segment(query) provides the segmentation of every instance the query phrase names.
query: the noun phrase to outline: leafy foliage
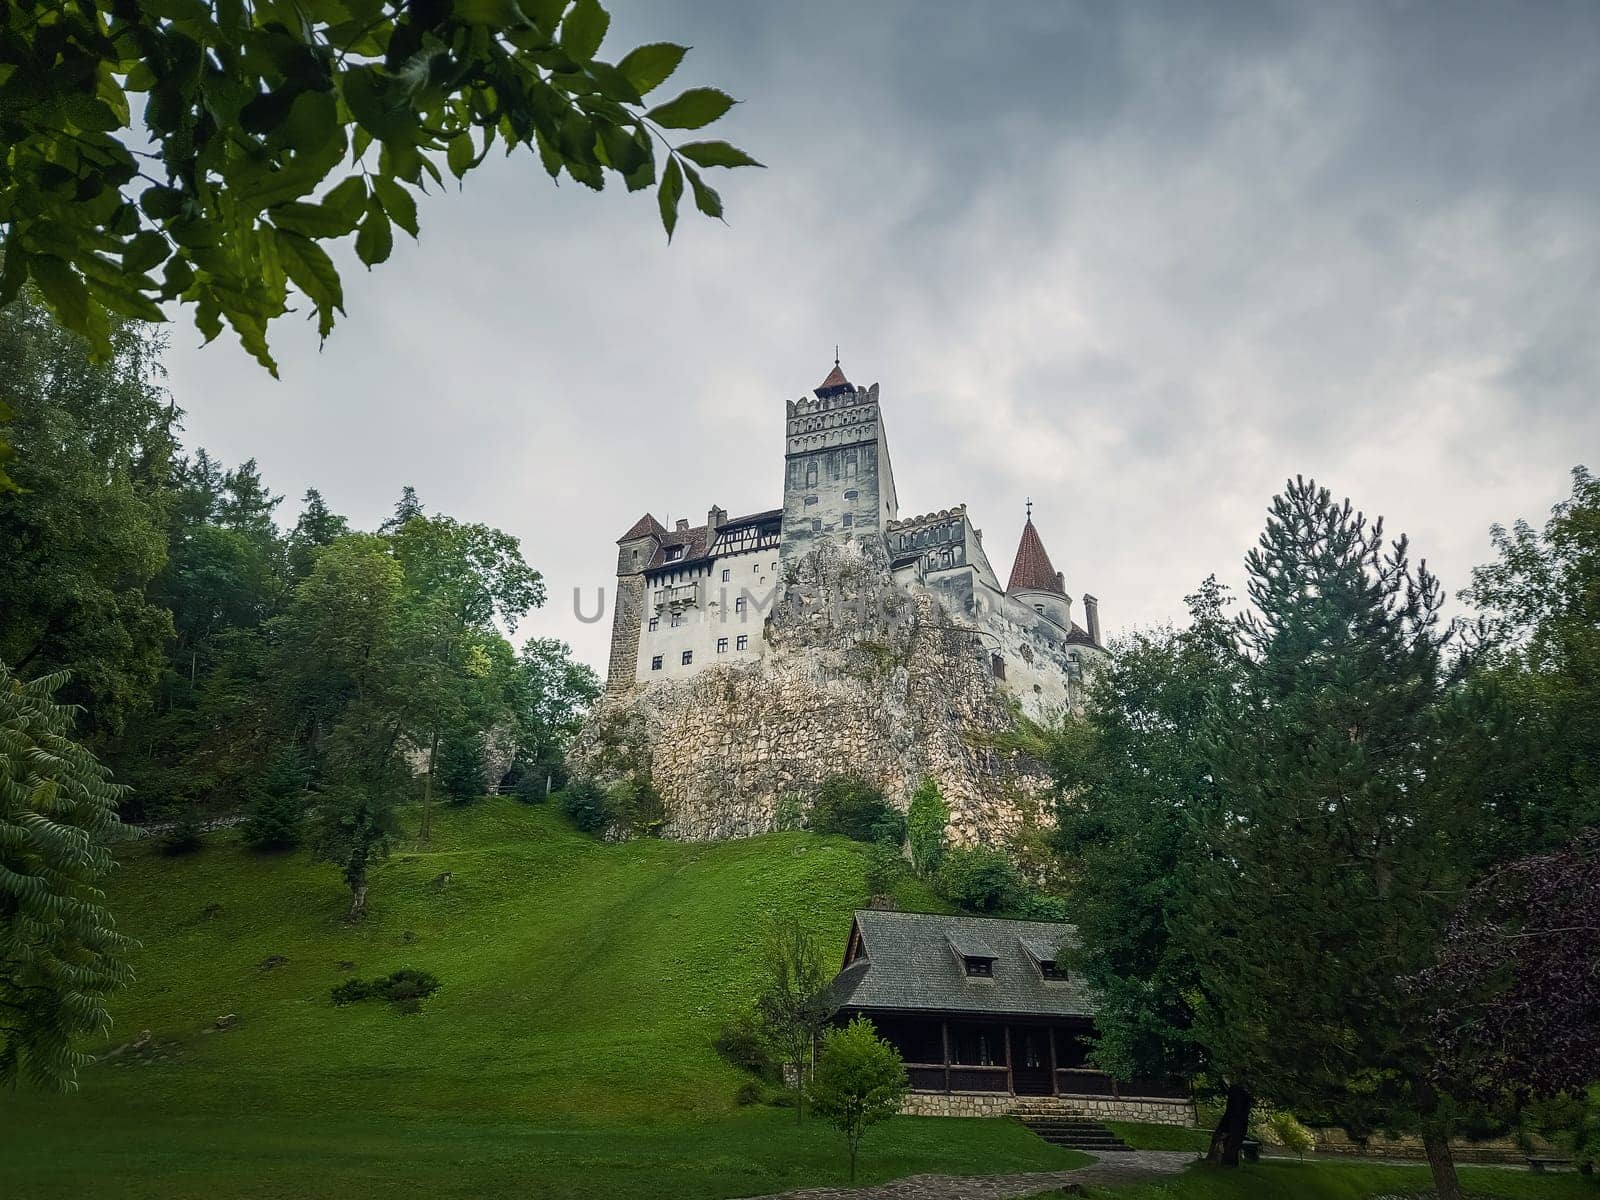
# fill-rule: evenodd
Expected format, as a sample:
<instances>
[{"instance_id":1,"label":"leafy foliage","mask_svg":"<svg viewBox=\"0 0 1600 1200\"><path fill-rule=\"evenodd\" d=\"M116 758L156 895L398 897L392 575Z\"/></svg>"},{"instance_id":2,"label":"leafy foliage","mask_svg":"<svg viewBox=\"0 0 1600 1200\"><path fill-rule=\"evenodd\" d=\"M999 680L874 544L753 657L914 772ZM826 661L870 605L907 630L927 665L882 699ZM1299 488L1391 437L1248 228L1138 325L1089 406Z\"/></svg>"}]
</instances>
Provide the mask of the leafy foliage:
<instances>
[{"instance_id":1,"label":"leafy foliage","mask_svg":"<svg viewBox=\"0 0 1600 1200\"><path fill-rule=\"evenodd\" d=\"M441 742L438 765L438 781L441 792L450 800L461 803L480 798L490 789L484 764L487 742L485 734L480 729L449 733Z\"/></svg>"},{"instance_id":2,"label":"leafy foliage","mask_svg":"<svg viewBox=\"0 0 1600 1200\"><path fill-rule=\"evenodd\" d=\"M570 818L578 829L587 833L596 833L604 829L609 819L606 793L594 780L587 778L572 779L561 794L560 803L561 810Z\"/></svg>"},{"instance_id":3,"label":"leafy foliage","mask_svg":"<svg viewBox=\"0 0 1600 1200\"><path fill-rule=\"evenodd\" d=\"M762 987L755 1001L754 1012L764 1037L776 1056L794 1075L797 1123L803 1120L805 1081L813 1047L835 1010L830 991L832 973L824 961L817 939L796 918L774 919L768 926L763 943Z\"/></svg>"},{"instance_id":4,"label":"leafy foliage","mask_svg":"<svg viewBox=\"0 0 1600 1200\"><path fill-rule=\"evenodd\" d=\"M173 452L173 415L166 395L153 383L161 341L131 321L116 323L107 360L96 366L85 361L80 340L53 323L31 289L0 310L0 407L13 413L5 435L23 452L12 468L19 491L0 490L0 657L24 678L71 671L62 699L87 706L87 733L114 732L147 706L162 669L164 644L172 631L171 616L147 591L167 558L167 498L162 487Z\"/></svg>"},{"instance_id":5,"label":"leafy foliage","mask_svg":"<svg viewBox=\"0 0 1600 1200\"><path fill-rule=\"evenodd\" d=\"M914 867L925 876L934 877L940 869L946 849L946 831L950 813L936 782L929 777L919 785L911 799L906 817L907 837Z\"/></svg>"},{"instance_id":6,"label":"leafy foliage","mask_svg":"<svg viewBox=\"0 0 1600 1200\"><path fill-rule=\"evenodd\" d=\"M72 737L72 709L53 700L66 678L54 674L25 684L0 663L0 1085L12 1085L21 1077L43 1088L69 1088L89 1056L73 1048L74 1037L105 1032L111 1023L104 998L131 980L127 958L134 944L116 931L99 886L113 865L109 848L126 835L116 813L122 788L110 780L108 771Z\"/></svg>"},{"instance_id":7,"label":"leafy foliage","mask_svg":"<svg viewBox=\"0 0 1600 1200\"><path fill-rule=\"evenodd\" d=\"M247 844L258 850L284 850L298 845L303 835L309 770L301 755L292 747L279 752L272 760L259 783L243 826L243 836Z\"/></svg>"},{"instance_id":8,"label":"leafy foliage","mask_svg":"<svg viewBox=\"0 0 1600 1200\"><path fill-rule=\"evenodd\" d=\"M413 968L402 968L385 977L368 981L352 978L334 987L330 994L334 1006L344 1007L367 999L378 998L389 1001L405 1012L419 1011L421 1001L435 993L440 987L439 980L429 972Z\"/></svg>"},{"instance_id":9,"label":"leafy foliage","mask_svg":"<svg viewBox=\"0 0 1600 1200\"><path fill-rule=\"evenodd\" d=\"M1508 1100L1518 1104L1582 1093L1600 1077L1600 832L1589 831L1561 850L1524 858L1500 867L1474 885L1452 921L1437 962L1415 980L1416 991L1446 998L1433 1016L1432 1031L1440 1053L1432 1075L1442 1088L1492 1105Z\"/></svg>"},{"instance_id":10,"label":"leafy foliage","mask_svg":"<svg viewBox=\"0 0 1600 1200\"><path fill-rule=\"evenodd\" d=\"M726 113L734 101L714 88L696 87L655 106L645 99L677 69L686 48L664 43L637 47L614 63L598 58L610 17L596 0L457 0L453 3L402 4L387 0L120 3L101 0L70 6L24 1L0 7L0 132L9 151L0 161L0 224L10 229L0 279L0 306L32 279L62 324L87 338L101 360L113 355L112 314L158 323L169 300L190 306L207 342L229 324L245 348L275 374L266 331L300 293L310 302L325 338L344 304L341 280L326 245L348 238L369 269L391 256L396 226L414 238L419 232L418 193L473 171L497 144L533 151L553 180L563 175L597 191L613 173L632 191L657 186L661 218L670 238L686 180L701 213L720 218L723 206L699 169L760 164L722 141L668 145L665 131L701 129Z\"/></svg>"},{"instance_id":11,"label":"leafy foliage","mask_svg":"<svg viewBox=\"0 0 1600 1200\"><path fill-rule=\"evenodd\" d=\"M845 775L833 775L823 782L811 811L809 824L813 832L840 834L860 842L891 842L897 845L903 840L905 828L904 817L888 804L880 790L860 779Z\"/></svg>"},{"instance_id":12,"label":"leafy foliage","mask_svg":"<svg viewBox=\"0 0 1600 1200\"><path fill-rule=\"evenodd\" d=\"M896 1114L910 1086L898 1050L879 1037L869 1021L859 1016L844 1027L828 1031L810 1089L814 1111L843 1133L849 1148L849 1179L854 1184L858 1148L867 1130Z\"/></svg>"},{"instance_id":13,"label":"leafy foliage","mask_svg":"<svg viewBox=\"0 0 1600 1200\"><path fill-rule=\"evenodd\" d=\"M954 847L945 854L938 878L938 889L945 898L969 911L992 914L1017 911L1026 904L1028 889L1026 882L1008 854L1002 848L987 846Z\"/></svg>"}]
</instances>

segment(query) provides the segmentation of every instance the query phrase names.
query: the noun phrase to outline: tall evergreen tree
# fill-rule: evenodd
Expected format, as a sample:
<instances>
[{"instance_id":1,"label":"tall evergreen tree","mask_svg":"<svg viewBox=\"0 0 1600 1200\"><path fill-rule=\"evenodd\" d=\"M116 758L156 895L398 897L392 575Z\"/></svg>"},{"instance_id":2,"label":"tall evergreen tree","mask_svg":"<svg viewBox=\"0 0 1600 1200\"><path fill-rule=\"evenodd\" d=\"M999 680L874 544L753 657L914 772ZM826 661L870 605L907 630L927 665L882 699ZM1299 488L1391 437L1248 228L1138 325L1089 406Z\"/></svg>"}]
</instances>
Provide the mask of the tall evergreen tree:
<instances>
[{"instance_id":1,"label":"tall evergreen tree","mask_svg":"<svg viewBox=\"0 0 1600 1200\"><path fill-rule=\"evenodd\" d=\"M1456 787L1439 787L1426 770L1449 735L1446 700L1452 680L1438 583L1422 563L1413 567L1405 538L1388 545L1382 530L1311 482L1296 478L1274 501L1266 530L1247 560L1251 611L1236 623L1241 652L1228 698L1205 723L1216 787L1202 830L1206 852L1191 874L1176 928L1197 967L1199 1004L1194 1031L1218 1071L1278 1103L1358 1130L1417 1128L1423 1136L1441 1200L1460 1197L1447 1140L1453 1128L1451 1104L1432 1084L1426 1032L1430 998L1407 989L1403 982L1430 961L1469 865L1476 798Z\"/></svg>"},{"instance_id":2,"label":"tall evergreen tree","mask_svg":"<svg viewBox=\"0 0 1600 1200\"><path fill-rule=\"evenodd\" d=\"M313 558L316 551L349 532L349 525L345 517L332 512L318 489L310 488L304 494L302 511L288 539L288 554L291 577L301 579L310 573Z\"/></svg>"}]
</instances>

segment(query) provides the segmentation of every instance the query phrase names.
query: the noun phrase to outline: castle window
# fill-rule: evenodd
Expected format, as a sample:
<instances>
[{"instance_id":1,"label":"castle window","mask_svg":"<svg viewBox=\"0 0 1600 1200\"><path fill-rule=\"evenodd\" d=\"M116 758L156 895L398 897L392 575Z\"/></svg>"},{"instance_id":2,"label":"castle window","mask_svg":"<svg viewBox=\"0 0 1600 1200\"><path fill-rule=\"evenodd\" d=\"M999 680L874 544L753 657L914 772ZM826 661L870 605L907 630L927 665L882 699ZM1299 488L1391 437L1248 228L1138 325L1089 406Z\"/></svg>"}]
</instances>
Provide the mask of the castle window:
<instances>
[{"instance_id":1,"label":"castle window","mask_svg":"<svg viewBox=\"0 0 1600 1200\"><path fill-rule=\"evenodd\" d=\"M844 474L846 479L855 479L857 472L857 460L855 452L851 451L845 456L844 465Z\"/></svg>"},{"instance_id":2,"label":"castle window","mask_svg":"<svg viewBox=\"0 0 1600 1200\"><path fill-rule=\"evenodd\" d=\"M721 573L721 578L722 582L728 582L731 577L731 569L723 569Z\"/></svg>"},{"instance_id":3,"label":"castle window","mask_svg":"<svg viewBox=\"0 0 1600 1200\"><path fill-rule=\"evenodd\" d=\"M804 500L804 506L808 507L816 505L818 502L818 497L815 495L807 495Z\"/></svg>"},{"instance_id":4,"label":"castle window","mask_svg":"<svg viewBox=\"0 0 1600 1200\"><path fill-rule=\"evenodd\" d=\"M683 622L682 614L677 612L671 613L670 624L671 628L677 628L681 626Z\"/></svg>"},{"instance_id":5,"label":"castle window","mask_svg":"<svg viewBox=\"0 0 1600 1200\"><path fill-rule=\"evenodd\" d=\"M657 631L659 627L659 617L651 617L648 621L648 631L653 633Z\"/></svg>"},{"instance_id":6,"label":"castle window","mask_svg":"<svg viewBox=\"0 0 1600 1200\"><path fill-rule=\"evenodd\" d=\"M1043 604L1035 604L1034 607L1037 613L1043 615L1045 611L1045 608Z\"/></svg>"},{"instance_id":7,"label":"castle window","mask_svg":"<svg viewBox=\"0 0 1600 1200\"><path fill-rule=\"evenodd\" d=\"M735 603L735 611L741 613L745 611L746 597L742 595L737 597Z\"/></svg>"},{"instance_id":8,"label":"castle window","mask_svg":"<svg viewBox=\"0 0 1600 1200\"><path fill-rule=\"evenodd\" d=\"M728 637L717 638L716 649L717 653L722 654L727 652L728 648Z\"/></svg>"},{"instance_id":9,"label":"castle window","mask_svg":"<svg viewBox=\"0 0 1600 1200\"><path fill-rule=\"evenodd\" d=\"M999 680L1004 680L1006 677L1004 660L1001 655L997 653L993 653L990 657L990 664L993 677Z\"/></svg>"},{"instance_id":10,"label":"castle window","mask_svg":"<svg viewBox=\"0 0 1600 1200\"><path fill-rule=\"evenodd\" d=\"M682 652L681 661L682 665L691 665L693 660L693 650L686 650Z\"/></svg>"},{"instance_id":11,"label":"castle window","mask_svg":"<svg viewBox=\"0 0 1600 1200\"><path fill-rule=\"evenodd\" d=\"M818 479L818 468L816 460L812 460L807 463L805 480L807 488L815 487Z\"/></svg>"},{"instance_id":12,"label":"castle window","mask_svg":"<svg viewBox=\"0 0 1600 1200\"><path fill-rule=\"evenodd\" d=\"M859 495L858 489L849 489L844 494L844 499L847 501L853 501L857 499Z\"/></svg>"},{"instance_id":13,"label":"castle window","mask_svg":"<svg viewBox=\"0 0 1600 1200\"><path fill-rule=\"evenodd\" d=\"M841 523L843 527L848 528L853 527L853 514L849 513L846 513L842 515Z\"/></svg>"},{"instance_id":14,"label":"castle window","mask_svg":"<svg viewBox=\"0 0 1600 1200\"><path fill-rule=\"evenodd\" d=\"M677 561L682 559L684 554L684 547L680 546L676 546L666 549L666 561Z\"/></svg>"},{"instance_id":15,"label":"castle window","mask_svg":"<svg viewBox=\"0 0 1600 1200\"><path fill-rule=\"evenodd\" d=\"M736 640L736 649L740 651L748 650L748 635L739 635Z\"/></svg>"},{"instance_id":16,"label":"castle window","mask_svg":"<svg viewBox=\"0 0 1600 1200\"><path fill-rule=\"evenodd\" d=\"M652 657L651 664L651 670L661 670L663 665L663 656L658 655Z\"/></svg>"}]
</instances>

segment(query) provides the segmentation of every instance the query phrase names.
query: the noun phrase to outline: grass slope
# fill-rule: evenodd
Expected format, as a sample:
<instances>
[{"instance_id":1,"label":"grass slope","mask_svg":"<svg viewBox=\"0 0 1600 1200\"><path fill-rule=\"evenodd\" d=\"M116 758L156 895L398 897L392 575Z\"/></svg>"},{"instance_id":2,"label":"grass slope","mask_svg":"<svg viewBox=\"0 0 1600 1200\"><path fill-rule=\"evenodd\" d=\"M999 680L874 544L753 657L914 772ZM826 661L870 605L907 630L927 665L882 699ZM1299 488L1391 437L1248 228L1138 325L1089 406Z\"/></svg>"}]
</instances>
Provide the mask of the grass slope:
<instances>
[{"instance_id":1,"label":"grass slope","mask_svg":"<svg viewBox=\"0 0 1600 1200\"><path fill-rule=\"evenodd\" d=\"M194 857L167 861L140 847L115 876L111 899L125 929L143 942L136 986L116 1001L114 1047L150 1030L156 1055L128 1055L86 1070L77 1094L0 1096L0 1194L16 1200L56 1197L489 1197L736 1196L842 1179L842 1138L815 1121L796 1130L792 1111L734 1104L743 1076L717 1058L709 1044L724 1017L749 1001L755 985L760 927L769 914L797 912L841 952L850 910L865 897L863 848L839 839L791 833L707 846L645 841L606 846L574 832L554 812L499 799L441 813L431 845L402 849L373 873L370 920L353 929L340 922L348 899L336 871L300 856L258 857L224 837ZM967 1173L1063 1168L1082 1158L1047 1146L1012 1122L898 1119L867 1137L861 1170L867 1182L915 1171ZM413 1016L378 1000L337 1010L328 989L353 974L369 979L407 965L432 971L444 986ZM223 1014L237 1015L235 1028L209 1032ZM931 906L911 884L906 905Z\"/></svg>"}]
</instances>

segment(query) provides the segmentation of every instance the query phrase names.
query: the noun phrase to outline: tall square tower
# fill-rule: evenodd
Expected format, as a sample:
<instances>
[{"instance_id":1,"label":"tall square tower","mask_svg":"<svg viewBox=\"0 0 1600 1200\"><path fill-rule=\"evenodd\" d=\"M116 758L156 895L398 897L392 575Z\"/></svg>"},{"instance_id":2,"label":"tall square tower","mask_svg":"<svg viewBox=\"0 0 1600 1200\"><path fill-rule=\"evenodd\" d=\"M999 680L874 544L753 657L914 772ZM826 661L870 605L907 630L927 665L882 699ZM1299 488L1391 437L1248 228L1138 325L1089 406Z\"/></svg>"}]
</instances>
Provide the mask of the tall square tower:
<instances>
[{"instance_id":1,"label":"tall square tower","mask_svg":"<svg viewBox=\"0 0 1600 1200\"><path fill-rule=\"evenodd\" d=\"M858 389L846 379L836 359L833 370L811 396L787 403L786 454L780 554L785 563L801 557L823 537L838 540L876 538L881 545L888 522L897 518L897 500L877 385Z\"/></svg>"}]
</instances>

